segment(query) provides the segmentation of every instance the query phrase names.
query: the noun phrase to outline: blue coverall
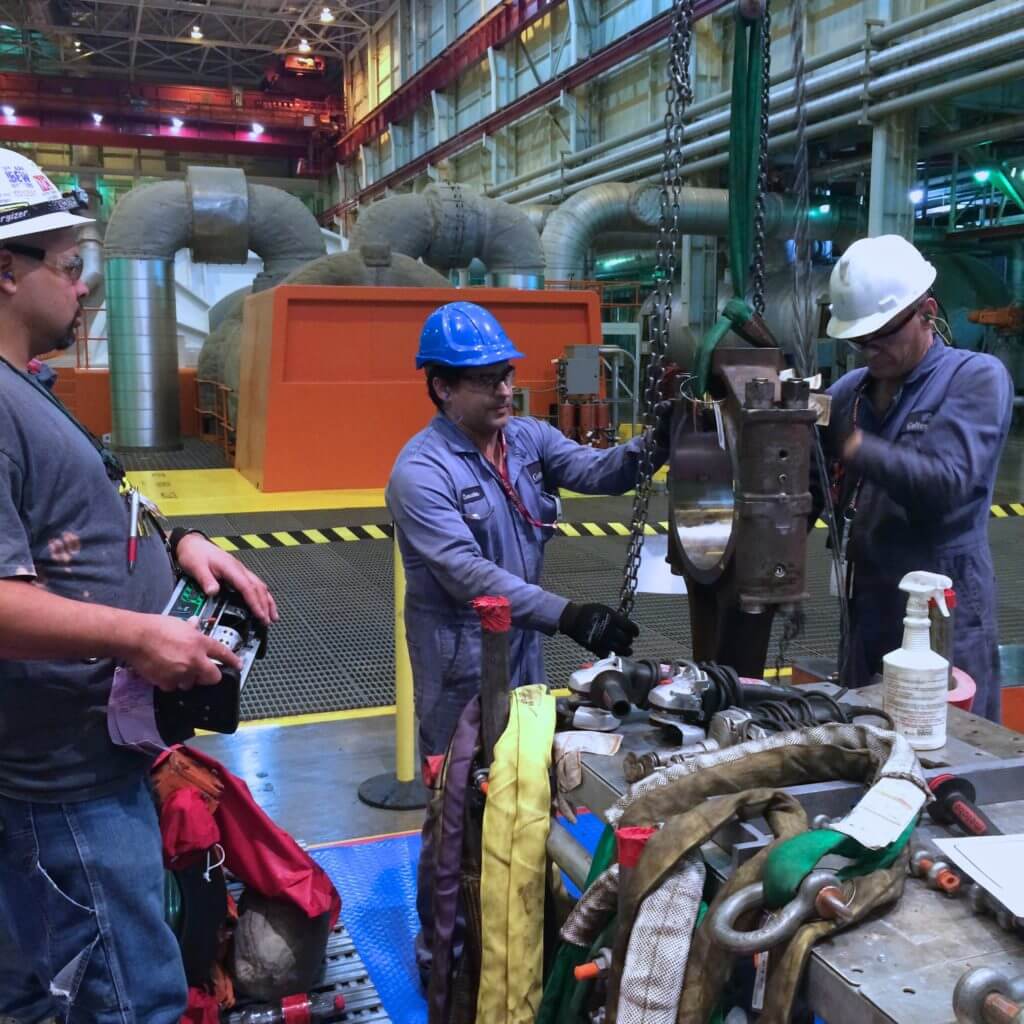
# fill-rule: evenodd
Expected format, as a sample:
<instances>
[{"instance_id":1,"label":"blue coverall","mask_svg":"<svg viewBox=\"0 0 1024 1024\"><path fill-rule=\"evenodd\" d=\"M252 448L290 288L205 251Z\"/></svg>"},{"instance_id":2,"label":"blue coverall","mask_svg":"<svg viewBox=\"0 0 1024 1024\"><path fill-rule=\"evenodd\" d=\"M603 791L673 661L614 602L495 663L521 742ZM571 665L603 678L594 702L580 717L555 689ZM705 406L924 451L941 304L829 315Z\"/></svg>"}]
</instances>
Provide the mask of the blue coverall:
<instances>
[{"instance_id":1,"label":"blue coverall","mask_svg":"<svg viewBox=\"0 0 1024 1024\"><path fill-rule=\"evenodd\" d=\"M510 668L512 686L545 681L541 634L553 634L568 600L540 588L544 547L554 532L557 509L556 489L562 486L581 493L621 493L636 485L641 438L603 451L578 445L544 422L530 418L513 418L505 429L508 477L532 518L544 526L533 525L511 505L495 470L467 435L440 413L400 452L387 487L387 503L395 523L406 574L405 620L414 684L422 756L444 753L462 709L479 688L481 656L478 618L467 602L480 595L504 595L511 603Z\"/></svg>"},{"instance_id":2,"label":"blue coverall","mask_svg":"<svg viewBox=\"0 0 1024 1024\"><path fill-rule=\"evenodd\" d=\"M858 480L862 480L850 526L847 555L851 567L850 634L841 678L844 685L865 686L881 668L881 657L902 643L906 596L897 586L904 575L912 570L928 570L950 576L957 594L953 663L973 677L977 690L973 711L994 721L999 720L1000 702L995 580L987 530L999 459L1011 421L1013 388L1005 367L993 356L949 348L936 338L922 360L908 375L884 416L877 417L870 398L865 368L844 375L829 390L833 400L829 427L823 433L826 461L839 460L843 443L856 426L864 432L861 447L844 466L836 512L841 520L851 507Z\"/></svg>"}]
</instances>

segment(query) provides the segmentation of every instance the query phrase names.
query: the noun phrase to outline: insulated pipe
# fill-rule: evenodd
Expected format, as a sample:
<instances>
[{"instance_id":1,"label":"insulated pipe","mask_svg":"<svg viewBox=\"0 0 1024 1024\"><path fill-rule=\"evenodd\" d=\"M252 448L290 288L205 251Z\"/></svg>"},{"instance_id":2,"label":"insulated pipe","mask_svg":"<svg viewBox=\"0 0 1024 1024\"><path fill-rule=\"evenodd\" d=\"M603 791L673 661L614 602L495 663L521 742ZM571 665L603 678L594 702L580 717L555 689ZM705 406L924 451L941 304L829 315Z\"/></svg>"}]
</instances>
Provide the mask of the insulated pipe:
<instances>
[{"instance_id":1,"label":"insulated pipe","mask_svg":"<svg viewBox=\"0 0 1024 1024\"><path fill-rule=\"evenodd\" d=\"M361 212L350 241L355 249L370 242L387 244L395 251L423 261L443 273L467 267L475 257L484 264L498 286L536 288L543 284L544 262L537 232L524 212L501 201L487 198L461 186L435 183L427 187L422 193L389 197L372 204Z\"/></svg>"},{"instance_id":2,"label":"insulated pipe","mask_svg":"<svg viewBox=\"0 0 1024 1024\"><path fill-rule=\"evenodd\" d=\"M924 53L957 47L957 65L990 61L996 57L1019 52L1024 43L1024 30L1001 32L1006 22L1017 22L1024 18L1024 8L1008 7L987 13L958 26L955 35L947 31L938 31L871 56L868 74L899 61L918 62L860 84L865 74L864 62L858 61L808 77L806 89L808 96L822 91L828 94L805 104L808 119L853 106L858 106L888 92L910 88L926 78L949 75L949 57L944 55L927 60L917 59ZM628 168L631 175L638 160L648 155L656 155L660 161L664 143L663 133L623 149L616 140L616 151L604 158L504 194L502 198L509 202L520 202L536 198L559 187L583 181L593 184L593 177L607 170ZM730 111L724 110L686 123L686 137L703 136L683 147L684 155L702 155L720 150L728 145ZM771 103L770 131L795 121L794 86L773 91ZM969 47L962 47L962 40L980 33L1001 31L999 35ZM837 88L846 82L857 83L845 88ZM956 79L942 83L948 86L955 85ZM697 105L687 113L692 117Z\"/></svg>"},{"instance_id":3,"label":"insulated pipe","mask_svg":"<svg viewBox=\"0 0 1024 1024\"><path fill-rule=\"evenodd\" d=\"M120 448L167 449L180 447L177 327L173 262L177 251L190 243L194 218L185 181L169 181L133 188L115 207L103 242L107 284L107 315L114 445ZM249 246L264 257L263 287L273 282L290 269L323 254L325 249L318 223L300 201L280 190L266 186L248 185L248 216Z\"/></svg>"},{"instance_id":4,"label":"insulated pipe","mask_svg":"<svg viewBox=\"0 0 1024 1024\"><path fill-rule=\"evenodd\" d=\"M612 183L595 184L580 191L562 204L549 218L542 239L549 279L562 280L583 278L586 254L596 240L611 230L656 229L660 218L660 189L654 184L641 182L632 184ZM682 187L679 194L678 226L681 234L725 236L729 221L729 192L722 189ZM856 208L832 202L829 213L817 215L809 221L810 237L829 239L856 235L862 227ZM789 236L795 223L796 209L794 201L775 192L765 196L765 237ZM648 238L648 248L656 239L652 233Z\"/></svg>"},{"instance_id":5,"label":"insulated pipe","mask_svg":"<svg viewBox=\"0 0 1024 1024\"><path fill-rule=\"evenodd\" d=\"M609 230L657 227L660 208L658 189L648 184L631 185L610 183L587 188L560 205L549 217L541 239L548 280L578 279L584 277L584 260L594 237Z\"/></svg>"},{"instance_id":6,"label":"insulated pipe","mask_svg":"<svg viewBox=\"0 0 1024 1024\"><path fill-rule=\"evenodd\" d=\"M78 244L83 263L81 280L87 287L91 295L103 281L103 245L101 233L98 223L94 221L82 226L78 234Z\"/></svg>"}]
</instances>

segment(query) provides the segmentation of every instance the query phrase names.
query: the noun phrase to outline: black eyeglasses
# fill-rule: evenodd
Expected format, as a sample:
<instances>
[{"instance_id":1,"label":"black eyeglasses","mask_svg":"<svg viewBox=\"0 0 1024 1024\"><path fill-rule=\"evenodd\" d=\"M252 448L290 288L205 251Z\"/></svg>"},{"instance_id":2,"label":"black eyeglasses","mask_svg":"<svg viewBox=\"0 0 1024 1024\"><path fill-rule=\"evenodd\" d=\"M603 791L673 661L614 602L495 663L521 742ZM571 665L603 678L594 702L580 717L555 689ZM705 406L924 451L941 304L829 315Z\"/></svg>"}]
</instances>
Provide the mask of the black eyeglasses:
<instances>
[{"instance_id":1,"label":"black eyeglasses","mask_svg":"<svg viewBox=\"0 0 1024 1024\"><path fill-rule=\"evenodd\" d=\"M40 262L56 272L61 274L74 283L80 279L84 268L84 262L82 257L78 255L61 257L56 263L49 263L46 258L47 254L44 249L19 243L0 243L0 247L8 251Z\"/></svg>"},{"instance_id":2,"label":"black eyeglasses","mask_svg":"<svg viewBox=\"0 0 1024 1024\"><path fill-rule=\"evenodd\" d=\"M473 390L482 391L495 391L501 385L511 385L515 378L515 367L509 366L502 370L486 373L462 374L459 379Z\"/></svg>"},{"instance_id":3,"label":"black eyeglasses","mask_svg":"<svg viewBox=\"0 0 1024 1024\"><path fill-rule=\"evenodd\" d=\"M921 307L916 305L910 308L907 313L900 317L894 322L878 331L866 336L859 338L846 339L849 344L857 349L862 349L871 343L883 340L894 335L904 328L920 311Z\"/></svg>"}]
</instances>

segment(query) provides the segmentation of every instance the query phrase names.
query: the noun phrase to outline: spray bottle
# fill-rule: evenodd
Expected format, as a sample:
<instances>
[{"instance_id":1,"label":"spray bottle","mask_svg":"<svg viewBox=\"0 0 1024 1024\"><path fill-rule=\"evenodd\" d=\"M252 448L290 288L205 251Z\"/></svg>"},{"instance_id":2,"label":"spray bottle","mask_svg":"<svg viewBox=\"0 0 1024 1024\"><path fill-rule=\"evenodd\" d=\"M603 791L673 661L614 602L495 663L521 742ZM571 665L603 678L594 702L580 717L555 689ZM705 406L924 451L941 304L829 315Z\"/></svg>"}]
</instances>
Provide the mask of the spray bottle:
<instances>
[{"instance_id":1,"label":"spray bottle","mask_svg":"<svg viewBox=\"0 0 1024 1024\"><path fill-rule=\"evenodd\" d=\"M948 577L925 571L907 573L899 587L908 594L902 646L883 657L883 709L892 717L895 730L905 736L915 750L930 750L940 748L946 744L947 701L949 662L930 648L929 600L933 599L942 615L948 615L944 592L953 585Z\"/></svg>"}]
</instances>

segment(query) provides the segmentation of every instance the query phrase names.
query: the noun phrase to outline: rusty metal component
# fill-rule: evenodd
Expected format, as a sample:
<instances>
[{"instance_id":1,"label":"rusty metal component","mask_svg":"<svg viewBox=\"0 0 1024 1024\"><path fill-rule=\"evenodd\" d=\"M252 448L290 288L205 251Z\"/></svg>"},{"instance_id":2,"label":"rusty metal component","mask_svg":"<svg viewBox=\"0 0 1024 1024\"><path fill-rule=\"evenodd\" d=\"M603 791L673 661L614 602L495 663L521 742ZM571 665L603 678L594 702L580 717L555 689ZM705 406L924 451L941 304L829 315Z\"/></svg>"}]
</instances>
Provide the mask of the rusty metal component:
<instances>
[{"instance_id":1,"label":"rusty metal component","mask_svg":"<svg viewBox=\"0 0 1024 1024\"><path fill-rule=\"evenodd\" d=\"M953 994L953 1007L958 1024L1024 1024L1024 975L1012 978L1003 971L989 967L976 967L965 972L958 981Z\"/></svg>"},{"instance_id":2,"label":"rusty metal component","mask_svg":"<svg viewBox=\"0 0 1024 1024\"><path fill-rule=\"evenodd\" d=\"M818 893L814 905L818 916L826 920L839 920L847 924L854 918L849 904L852 899L852 891L848 897L840 886L824 886Z\"/></svg>"},{"instance_id":3,"label":"rusty metal component","mask_svg":"<svg viewBox=\"0 0 1024 1024\"><path fill-rule=\"evenodd\" d=\"M911 874L923 879L928 883L930 887L936 888L950 896L955 895L960 889L962 880L947 862L936 857L929 851L920 846L912 852L908 868Z\"/></svg>"}]
</instances>

